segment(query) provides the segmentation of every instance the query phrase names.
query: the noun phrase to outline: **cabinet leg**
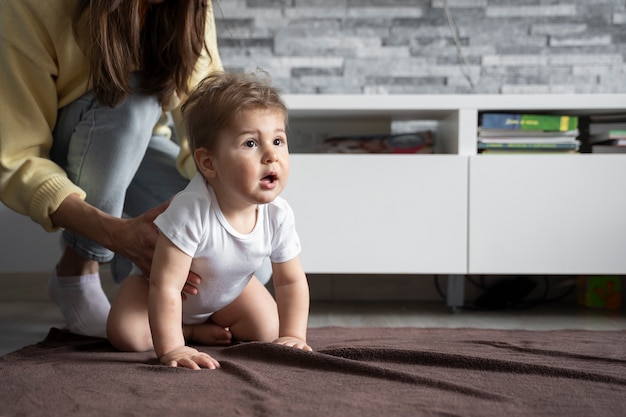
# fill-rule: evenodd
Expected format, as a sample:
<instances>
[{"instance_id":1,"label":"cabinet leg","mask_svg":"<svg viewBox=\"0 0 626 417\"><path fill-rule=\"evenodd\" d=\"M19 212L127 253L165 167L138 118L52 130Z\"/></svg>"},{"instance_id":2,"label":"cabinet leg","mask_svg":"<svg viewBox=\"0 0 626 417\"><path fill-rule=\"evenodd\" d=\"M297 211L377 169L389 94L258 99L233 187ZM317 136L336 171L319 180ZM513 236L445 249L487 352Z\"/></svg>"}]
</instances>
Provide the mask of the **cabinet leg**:
<instances>
[{"instance_id":1,"label":"cabinet leg","mask_svg":"<svg viewBox=\"0 0 626 417\"><path fill-rule=\"evenodd\" d=\"M464 303L464 293L465 275L448 275L447 278L446 301L447 306L455 313L459 311L463 307Z\"/></svg>"}]
</instances>

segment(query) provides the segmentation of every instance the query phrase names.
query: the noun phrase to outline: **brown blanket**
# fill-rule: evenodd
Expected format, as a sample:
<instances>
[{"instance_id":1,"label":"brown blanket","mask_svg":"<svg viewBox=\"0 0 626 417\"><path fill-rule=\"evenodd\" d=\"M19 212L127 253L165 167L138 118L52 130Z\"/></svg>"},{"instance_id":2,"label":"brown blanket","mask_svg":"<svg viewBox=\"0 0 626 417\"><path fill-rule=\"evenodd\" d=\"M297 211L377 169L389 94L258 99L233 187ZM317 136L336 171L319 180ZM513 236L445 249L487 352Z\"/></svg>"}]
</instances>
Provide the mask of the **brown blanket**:
<instances>
[{"instance_id":1,"label":"brown blanket","mask_svg":"<svg viewBox=\"0 0 626 417\"><path fill-rule=\"evenodd\" d=\"M0 416L311 416L568 416L626 416L626 331L518 331L462 329L374 328L330 328L309 329L309 342L317 351L307 352L265 343L243 343L227 347L200 347L221 361L221 370L190 371L157 365L152 353L123 353L115 351L106 340L77 336L52 329L44 341L0 358Z\"/></svg>"}]
</instances>

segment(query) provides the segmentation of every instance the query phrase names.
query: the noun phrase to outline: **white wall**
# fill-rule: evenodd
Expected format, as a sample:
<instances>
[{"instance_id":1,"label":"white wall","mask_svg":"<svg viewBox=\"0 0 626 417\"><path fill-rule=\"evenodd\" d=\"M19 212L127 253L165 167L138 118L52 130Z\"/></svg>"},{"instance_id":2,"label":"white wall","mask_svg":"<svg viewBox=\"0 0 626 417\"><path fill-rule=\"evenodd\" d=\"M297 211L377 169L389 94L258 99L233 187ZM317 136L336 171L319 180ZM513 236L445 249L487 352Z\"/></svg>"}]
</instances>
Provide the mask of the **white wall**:
<instances>
[{"instance_id":1,"label":"white wall","mask_svg":"<svg viewBox=\"0 0 626 417\"><path fill-rule=\"evenodd\" d=\"M58 260L61 252L60 241L60 232L51 233L45 232L43 228L27 217L17 214L0 203L0 273L15 272L46 272L50 272Z\"/></svg>"}]
</instances>

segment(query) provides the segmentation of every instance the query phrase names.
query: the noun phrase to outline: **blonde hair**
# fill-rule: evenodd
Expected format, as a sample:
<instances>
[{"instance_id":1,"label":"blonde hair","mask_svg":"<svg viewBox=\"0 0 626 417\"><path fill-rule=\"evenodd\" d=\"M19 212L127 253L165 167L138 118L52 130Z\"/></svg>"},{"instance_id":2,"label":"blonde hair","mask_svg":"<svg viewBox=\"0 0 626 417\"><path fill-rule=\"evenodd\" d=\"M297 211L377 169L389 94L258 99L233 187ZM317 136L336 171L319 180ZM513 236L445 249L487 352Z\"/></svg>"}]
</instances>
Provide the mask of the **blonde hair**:
<instances>
[{"instance_id":1,"label":"blonde hair","mask_svg":"<svg viewBox=\"0 0 626 417\"><path fill-rule=\"evenodd\" d=\"M280 95L279 91L270 85L269 76L264 72L250 73L240 73L216 72L203 79L193 91L183 106L182 111L186 121L189 140L192 152L201 147L214 152L218 133L229 126L243 111L260 108L265 109L273 109L283 112L287 124L287 109Z\"/></svg>"}]
</instances>

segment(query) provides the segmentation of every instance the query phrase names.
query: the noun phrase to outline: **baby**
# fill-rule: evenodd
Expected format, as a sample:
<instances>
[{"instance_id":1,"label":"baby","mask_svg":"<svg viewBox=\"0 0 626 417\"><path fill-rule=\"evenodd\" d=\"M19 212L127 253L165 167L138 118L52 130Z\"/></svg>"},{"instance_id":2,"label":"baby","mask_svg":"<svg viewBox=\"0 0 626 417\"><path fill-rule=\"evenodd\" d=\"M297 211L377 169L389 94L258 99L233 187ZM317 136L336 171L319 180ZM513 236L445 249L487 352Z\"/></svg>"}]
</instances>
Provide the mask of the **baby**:
<instances>
[{"instance_id":1,"label":"baby","mask_svg":"<svg viewBox=\"0 0 626 417\"><path fill-rule=\"evenodd\" d=\"M308 283L299 258L301 248L291 208L280 195L288 180L290 164L286 132L287 110L278 92L263 78L255 74L220 73L212 74L199 84L182 108L187 123L191 149L198 172L186 188L174 197L166 210L154 220L159 231L149 280L136 269L124 280L112 305L107 325L107 335L114 346L123 351L144 351L153 349L162 364L194 369L219 367L219 363L209 355L187 346L186 342L205 344L228 344L233 340L270 342L305 350L312 350L306 341L309 300ZM268 256L271 261L276 301L254 274ZM187 294L181 298L181 292L190 270L201 277L197 295Z\"/></svg>"}]
</instances>

